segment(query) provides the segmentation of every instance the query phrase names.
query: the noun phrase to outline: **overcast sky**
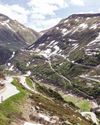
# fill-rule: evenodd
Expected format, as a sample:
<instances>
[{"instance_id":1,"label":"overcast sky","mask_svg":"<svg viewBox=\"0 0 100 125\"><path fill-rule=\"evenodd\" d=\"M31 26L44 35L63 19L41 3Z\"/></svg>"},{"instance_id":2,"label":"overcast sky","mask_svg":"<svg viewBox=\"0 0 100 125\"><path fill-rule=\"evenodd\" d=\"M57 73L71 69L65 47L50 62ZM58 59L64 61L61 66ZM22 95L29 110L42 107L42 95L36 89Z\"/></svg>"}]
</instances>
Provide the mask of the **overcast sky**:
<instances>
[{"instance_id":1,"label":"overcast sky","mask_svg":"<svg viewBox=\"0 0 100 125\"><path fill-rule=\"evenodd\" d=\"M51 27L58 23L61 19L65 18L74 13L96 13L100 12L100 0L0 0L0 13L2 13L6 15L15 20L17 20L21 23L38 31L39 31L50 28Z\"/></svg>"}]
</instances>

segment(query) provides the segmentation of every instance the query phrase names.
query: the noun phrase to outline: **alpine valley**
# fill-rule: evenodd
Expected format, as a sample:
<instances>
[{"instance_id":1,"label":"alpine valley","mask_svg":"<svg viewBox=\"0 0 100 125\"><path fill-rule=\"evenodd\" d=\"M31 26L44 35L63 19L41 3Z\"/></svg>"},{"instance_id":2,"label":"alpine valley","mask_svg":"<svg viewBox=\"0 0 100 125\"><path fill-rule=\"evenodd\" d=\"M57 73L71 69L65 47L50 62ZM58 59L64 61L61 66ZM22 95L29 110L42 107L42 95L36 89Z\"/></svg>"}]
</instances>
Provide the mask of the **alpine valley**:
<instances>
[{"instance_id":1,"label":"alpine valley","mask_svg":"<svg viewBox=\"0 0 100 125\"><path fill-rule=\"evenodd\" d=\"M100 13L94 14L74 14L65 19L61 20L57 25L47 30L41 32L37 32L19 23L18 21L10 19L10 18L0 13L0 125L99 125L100 123Z\"/></svg>"}]
</instances>

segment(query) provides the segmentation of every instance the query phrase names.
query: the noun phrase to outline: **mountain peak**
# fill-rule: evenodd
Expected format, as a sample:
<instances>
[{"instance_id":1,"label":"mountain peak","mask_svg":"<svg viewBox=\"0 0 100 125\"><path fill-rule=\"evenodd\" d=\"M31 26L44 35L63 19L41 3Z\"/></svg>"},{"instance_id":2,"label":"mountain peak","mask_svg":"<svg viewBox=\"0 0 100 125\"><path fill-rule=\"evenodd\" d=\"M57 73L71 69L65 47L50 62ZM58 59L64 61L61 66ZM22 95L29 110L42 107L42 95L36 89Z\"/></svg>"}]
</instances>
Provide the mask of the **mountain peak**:
<instances>
[{"instance_id":1,"label":"mountain peak","mask_svg":"<svg viewBox=\"0 0 100 125\"><path fill-rule=\"evenodd\" d=\"M79 19L77 18L83 19L92 18L96 18L100 17L100 13L87 13L85 14L73 14L66 18L61 20L60 23L62 23L67 20L70 19Z\"/></svg>"},{"instance_id":2,"label":"mountain peak","mask_svg":"<svg viewBox=\"0 0 100 125\"><path fill-rule=\"evenodd\" d=\"M5 15L0 13L0 21L4 21L8 19L9 19L9 17Z\"/></svg>"},{"instance_id":3,"label":"mountain peak","mask_svg":"<svg viewBox=\"0 0 100 125\"><path fill-rule=\"evenodd\" d=\"M100 13L88 13L84 14L73 14L67 18L74 18L81 17L85 18L90 17L100 17Z\"/></svg>"}]
</instances>

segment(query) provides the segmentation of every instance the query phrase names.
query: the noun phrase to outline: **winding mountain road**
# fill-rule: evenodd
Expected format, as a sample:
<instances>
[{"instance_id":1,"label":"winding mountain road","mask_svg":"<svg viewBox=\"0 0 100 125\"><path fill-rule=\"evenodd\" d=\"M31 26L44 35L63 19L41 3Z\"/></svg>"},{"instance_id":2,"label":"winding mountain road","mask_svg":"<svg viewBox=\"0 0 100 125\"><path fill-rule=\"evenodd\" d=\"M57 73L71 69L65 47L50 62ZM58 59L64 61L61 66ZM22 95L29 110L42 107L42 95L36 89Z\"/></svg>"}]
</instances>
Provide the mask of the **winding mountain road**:
<instances>
[{"instance_id":1,"label":"winding mountain road","mask_svg":"<svg viewBox=\"0 0 100 125\"><path fill-rule=\"evenodd\" d=\"M26 82L26 76L24 75L20 75L22 76L18 76L19 80L23 87L26 87L24 88L33 92L37 92L33 90L35 89L30 88Z\"/></svg>"},{"instance_id":2,"label":"winding mountain road","mask_svg":"<svg viewBox=\"0 0 100 125\"><path fill-rule=\"evenodd\" d=\"M80 78L82 78L96 82L100 83L100 80L97 79L90 76L81 75Z\"/></svg>"},{"instance_id":3,"label":"winding mountain road","mask_svg":"<svg viewBox=\"0 0 100 125\"><path fill-rule=\"evenodd\" d=\"M35 93L37 93L33 87L33 89L29 87L27 83L26 84L26 79L27 73L26 75L14 76L7 76L4 81L1 81L5 84L5 88L4 89L0 91L0 103L1 103L9 98L14 95L18 94L20 91L18 90L17 89L13 84L10 83L13 81L13 78L18 78L22 86L26 89Z\"/></svg>"},{"instance_id":4,"label":"winding mountain road","mask_svg":"<svg viewBox=\"0 0 100 125\"><path fill-rule=\"evenodd\" d=\"M69 83L70 86L73 86L72 82L67 78L64 76L55 71L55 70L52 66L50 59L45 58L49 61L47 61L52 71L56 73L59 77L65 80ZM75 89L87 97L90 98L90 96L89 96L84 92L80 90L77 88L75 88Z\"/></svg>"},{"instance_id":5,"label":"winding mountain road","mask_svg":"<svg viewBox=\"0 0 100 125\"><path fill-rule=\"evenodd\" d=\"M56 73L59 77L65 80L69 83L70 86L72 86L72 84L70 80L64 76L55 71L55 70L52 66L51 62L48 58L48 63L52 71Z\"/></svg>"}]
</instances>

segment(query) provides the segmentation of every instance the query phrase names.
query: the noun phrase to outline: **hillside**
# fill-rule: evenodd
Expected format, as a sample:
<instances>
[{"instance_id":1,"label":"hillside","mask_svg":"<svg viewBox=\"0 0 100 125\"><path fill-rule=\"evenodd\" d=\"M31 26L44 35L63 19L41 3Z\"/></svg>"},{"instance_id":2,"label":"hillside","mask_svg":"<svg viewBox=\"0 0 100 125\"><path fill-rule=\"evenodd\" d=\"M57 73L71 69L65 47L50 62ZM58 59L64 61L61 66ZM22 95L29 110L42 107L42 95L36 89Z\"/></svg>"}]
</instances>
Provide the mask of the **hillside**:
<instances>
[{"instance_id":1,"label":"hillside","mask_svg":"<svg viewBox=\"0 0 100 125\"><path fill-rule=\"evenodd\" d=\"M100 76L99 70L100 72L100 51L99 53L100 45L99 47L100 39L99 40L100 36L99 34L100 30L100 25L99 21L100 17L100 14L74 14L76 15L72 15L67 18L63 20L58 24L56 26L49 30L35 42L35 44L30 45L28 49L23 51L20 55L16 56L15 60L17 60L17 68L18 68L24 72L30 70L32 74L33 75L44 82L59 86L66 90L70 88L73 90L74 87L74 89L73 93L78 93L90 98L96 98L98 102L100 102L99 97L100 87L99 74ZM23 54L23 59L22 57Z\"/></svg>"},{"instance_id":2,"label":"hillside","mask_svg":"<svg viewBox=\"0 0 100 125\"><path fill-rule=\"evenodd\" d=\"M7 61L10 55L11 56L12 54L12 52L18 50L22 49L35 42L40 35L35 31L31 29L26 27L15 20L13 20L6 16L2 14L0 14L0 48L1 48L0 51L0 61L1 59L4 60L0 62L5 63L5 61ZM8 54L7 53L6 55L6 51L4 52L3 50L4 47L8 52ZM1 58L4 57L3 59ZM9 55L8 57L7 54L8 55Z\"/></svg>"}]
</instances>

